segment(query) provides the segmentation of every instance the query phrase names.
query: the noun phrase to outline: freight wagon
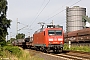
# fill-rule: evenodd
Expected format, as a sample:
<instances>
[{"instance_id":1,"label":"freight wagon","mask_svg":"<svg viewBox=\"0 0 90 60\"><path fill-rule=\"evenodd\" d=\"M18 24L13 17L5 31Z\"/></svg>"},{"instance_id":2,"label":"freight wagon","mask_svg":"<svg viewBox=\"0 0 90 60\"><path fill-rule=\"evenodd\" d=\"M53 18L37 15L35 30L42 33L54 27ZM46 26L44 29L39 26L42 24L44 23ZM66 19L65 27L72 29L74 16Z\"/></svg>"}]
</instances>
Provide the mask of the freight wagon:
<instances>
[{"instance_id":1,"label":"freight wagon","mask_svg":"<svg viewBox=\"0 0 90 60\"><path fill-rule=\"evenodd\" d=\"M83 28L85 29L75 31L69 32L64 34L65 42L71 41L72 42L90 42L90 28Z\"/></svg>"}]
</instances>

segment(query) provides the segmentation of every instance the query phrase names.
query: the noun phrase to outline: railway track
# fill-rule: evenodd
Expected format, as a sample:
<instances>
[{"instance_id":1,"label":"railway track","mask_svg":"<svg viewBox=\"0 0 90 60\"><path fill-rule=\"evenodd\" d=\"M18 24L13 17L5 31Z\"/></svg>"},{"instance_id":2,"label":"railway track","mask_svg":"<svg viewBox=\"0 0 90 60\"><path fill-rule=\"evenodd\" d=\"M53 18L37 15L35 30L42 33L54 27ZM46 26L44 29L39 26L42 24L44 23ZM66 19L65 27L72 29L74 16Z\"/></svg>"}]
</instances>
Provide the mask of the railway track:
<instances>
[{"instance_id":1,"label":"railway track","mask_svg":"<svg viewBox=\"0 0 90 60\"><path fill-rule=\"evenodd\" d=\"M62 53L58 54L50 53L51 55L52 56L60 58L67 60L90 60L90 53L83 52L71 51L65 51Z\"/></svg>"},{"instance_id":2,"label":"railway track","mask_svg":"<svg viewBox=\"0 0 90 60\"><path fill-rule=\"evenodd\" d=\"M39 56L40 57L45 59L43 60L61 60L59 59L64 60L90 60L90 53L81 52L73 51L63 51L65 52L58 54L50 52L52 53L44 53L40 51L35 51L34 49L35 53L33 53ZM34 50L30 50L28 51L32 51Z\"/></svg>"},{"instance_id":3,"label":"railway track","mask_svg":"<svg viewBox=\"0 0 90 60\"><path fill-rule=\"evenodd\" d=\"M90 60L90 54L77 52L69 52L67 53L57 54L55 55L62 57L60 56L67 58L74 60Z\"/></svg>"}]
</instances>

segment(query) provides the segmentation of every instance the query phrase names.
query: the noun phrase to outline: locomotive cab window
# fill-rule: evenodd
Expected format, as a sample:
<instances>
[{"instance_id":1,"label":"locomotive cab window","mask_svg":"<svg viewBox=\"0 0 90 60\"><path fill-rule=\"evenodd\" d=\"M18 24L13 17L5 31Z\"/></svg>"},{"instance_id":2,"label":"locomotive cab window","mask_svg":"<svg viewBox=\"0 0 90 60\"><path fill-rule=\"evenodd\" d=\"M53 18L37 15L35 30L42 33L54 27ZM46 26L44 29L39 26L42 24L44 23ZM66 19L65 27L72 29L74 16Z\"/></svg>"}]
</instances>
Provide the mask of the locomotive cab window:
<instances>
[{"instance_id":1,"label":"locomotive cab window","mask_svg":"<svg viewBox=\"0 0 90 60\"><path fill-rule=\"evenodd\" d=\"M55 35L55 31L53 30L49 30L48 33L50 35Z\"/></svg>"},{"instance_id":2,"label":"locomotive cab window","mask_svg":"<svg viewBox=\"0 0 90 60\"><path fill-rule=\"evenodd\" d=\"M62 30L49 30L48 33L48 35L62 35Z\"/></svg>"},{"instance_id":3,"label":"locomotive cab window","mask_svg":"<svg viewBox=\"0 0 90 60\"><path fill-rule=\"evenodd\" d=\"M62 31L60 30L56 30L56 35L62 35Z\"/></svg>"}]
</instances>

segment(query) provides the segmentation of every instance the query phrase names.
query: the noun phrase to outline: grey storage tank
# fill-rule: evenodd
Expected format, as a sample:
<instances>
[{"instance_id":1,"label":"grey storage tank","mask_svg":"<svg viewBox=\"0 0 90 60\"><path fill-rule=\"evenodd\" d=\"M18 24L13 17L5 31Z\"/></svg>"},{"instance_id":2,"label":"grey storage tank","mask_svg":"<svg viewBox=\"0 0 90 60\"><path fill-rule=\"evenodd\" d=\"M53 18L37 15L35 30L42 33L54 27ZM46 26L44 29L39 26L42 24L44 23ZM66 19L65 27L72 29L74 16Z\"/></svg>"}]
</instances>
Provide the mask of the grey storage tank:
<instances>
[{"instance_id":1,"label":"grey storage tank","mask_svg":"<svg viewBox=\"0 0 90 60\"><path fill-rule=\"evenodd\" d=\"M84 8L77 6L75 6L71 8L67 7L66 8L66 32L74 31L83 29L84 25L85 27L85 22L82 21L82 16L86 16L86 8Z\"/></svg>"}]
</instances>

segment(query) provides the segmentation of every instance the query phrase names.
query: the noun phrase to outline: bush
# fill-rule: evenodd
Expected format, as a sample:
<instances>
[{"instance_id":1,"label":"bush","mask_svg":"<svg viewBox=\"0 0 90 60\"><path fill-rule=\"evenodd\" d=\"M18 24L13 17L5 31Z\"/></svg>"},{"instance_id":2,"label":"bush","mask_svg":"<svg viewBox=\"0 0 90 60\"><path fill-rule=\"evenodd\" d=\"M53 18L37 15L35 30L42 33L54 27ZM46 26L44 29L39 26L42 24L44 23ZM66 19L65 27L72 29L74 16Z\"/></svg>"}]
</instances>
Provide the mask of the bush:
<instances>
[{"instance_id":1,"label":"bush","mask_svg":"<svg viewBox=\"0 0 90 60\"><path fill-rule=\"evenodd\" d=\"M15 56L20 57L21 54L22 56L22 52L20 48L16 46L5 46L4 45L3 50L7 50L12 54L17 55Z\"/></svg>"},{"instance_id":2,"label":"bush","mask_svg":"<svg viewBox=\"0 0 90 60\"><path fill-rule=\"evenodd\" d=\"M0 46L5 46L6 45L6 41L4 40L0 40Z\"/></svg>"},{"instance_id":3,"label":"bush","mask_svg":"<svg viewBox=\"0 0 90 60\"><path fill-rule=\"evenodd\" d=\"M9 58L11 60L43 60L43 59L33 55L34 54L36 53L34 52L30 52L32 53L28 52L30 51L24 50L16 46L9 46L11 45L8 46L0 47L0 59L1 57L4 58Z\"/></svg>"},{"instance_id":4,"label":"bush","mask_svg":"<svg viewBox=\"0 0 90 60\"><path fill-rule=\"evenodd\" d=\"M71 46L71 48L68 47L68 44L64 44L64 50L70 50L77 51L90 52L90 47L88 46Z\"/></svg>"},{"instance_id":5,"label":"bush","mask_svg":"<svg viewBox=\"0 0 90 60\"><path fill-rule=\"evenodd\" d=\"M2 53L3 49L0 45L0 56L4 55Z\"/></svg>"}]
</instances>

